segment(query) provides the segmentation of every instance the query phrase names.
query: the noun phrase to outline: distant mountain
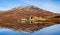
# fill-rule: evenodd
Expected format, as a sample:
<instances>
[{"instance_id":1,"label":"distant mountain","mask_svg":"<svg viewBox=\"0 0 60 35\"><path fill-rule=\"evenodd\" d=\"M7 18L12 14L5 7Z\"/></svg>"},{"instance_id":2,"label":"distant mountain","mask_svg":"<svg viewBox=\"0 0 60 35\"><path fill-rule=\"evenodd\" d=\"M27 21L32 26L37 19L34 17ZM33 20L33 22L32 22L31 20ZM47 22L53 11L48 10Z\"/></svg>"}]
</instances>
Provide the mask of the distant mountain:
<instances>
[{"instance_id":1,"label":"distant mountain","mask_svg":"<svg viewBox=\"0 0 60 35\"><path fill-rule=\"evenodd\" d=\"M49 11L44 10L34 6L19 6L21 7L17 7L6 11L0 12L0 25L1 27L13 29L18 31L25 32L33 32L45 27L47 27L55 24L60 23L59 20L60 22L60 14L56 13L53 13Z\"/></svg>"}]
</instances>

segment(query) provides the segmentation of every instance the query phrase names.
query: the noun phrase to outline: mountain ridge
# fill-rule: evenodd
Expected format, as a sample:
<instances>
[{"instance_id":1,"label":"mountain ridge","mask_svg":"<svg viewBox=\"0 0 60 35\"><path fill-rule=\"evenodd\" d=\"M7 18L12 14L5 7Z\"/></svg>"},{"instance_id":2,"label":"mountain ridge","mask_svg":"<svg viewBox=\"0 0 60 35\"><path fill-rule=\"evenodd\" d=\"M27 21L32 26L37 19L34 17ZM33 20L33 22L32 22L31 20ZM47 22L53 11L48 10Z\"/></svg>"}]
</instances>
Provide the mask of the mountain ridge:
<instances>
[{"instance_id":1,"label":"mountain ridge","mask_svg":"<svg viewBox=\"0 0 60 35\"><path fill-rule=\"evenodd\" d=\"M56 24L60 24L60 14L53 13L49 11L46 11L37 7L33 6L21 6L23 7L18 7L8 10L9 11L0 12L0 27L8 28L11 29L11 28L18 31L31 32L33 32L41 29L45 27L51 26Z\"/></svg>"}]
</instances>

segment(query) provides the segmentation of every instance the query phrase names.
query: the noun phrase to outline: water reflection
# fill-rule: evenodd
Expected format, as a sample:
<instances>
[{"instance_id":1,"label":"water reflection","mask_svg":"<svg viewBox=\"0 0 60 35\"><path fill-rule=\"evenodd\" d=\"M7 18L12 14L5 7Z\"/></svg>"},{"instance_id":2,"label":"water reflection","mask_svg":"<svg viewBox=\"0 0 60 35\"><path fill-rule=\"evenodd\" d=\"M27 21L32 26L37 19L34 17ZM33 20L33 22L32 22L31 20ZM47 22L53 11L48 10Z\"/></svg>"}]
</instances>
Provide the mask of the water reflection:
<instances>
[{"instance_id":1,"label":"water reflection","mask_svg":"<svg viewBox=\"0 0 60 35\"><path fill-rule=\"evenodd\" d=\"M26 33L15 31L14 31L10 29L4 28L0 29L0 35L60 35L60 24L58 25L59 24L51 26L50 27L44 28L38 31L31 33Z\"/></svg>"},{"instance_id":2,"label":"water reflection","mask_svg":"<svg viewBox=\"0 0 60 35\"><path fill-rule=\"evenodd\" d=\"M23 23L19 24L21 23L10 24L12 23L8 23L2 24L4 23L0 24L1 29L2 28L7 28L12 30L21 32L26 33L30 33L35 32L44 28L54 25L56 23L42 23L34 24L30 24L27 22L25 23L21 24Z\"/></svg>"},{"instance_id":3,"label":"water reflection","mask_svg":"<svg viewBox=\"0 0 60 35\"><path fill-rule=\"evenodd\" d=\"M41 17L33 16L34 17L29 17L25 18L27 17L23 18L21 17L20 19L16 19L8 18L2 19L2 21L0 21L0 27L5 28L12 29L13 30L22 32L27 33L34 32L44 28L47 27L54 25L58 23L60 23L60 20L57 21L57 18L54 22L53 17L52 19L48 18Z\"/></svg>"}]
</instances>

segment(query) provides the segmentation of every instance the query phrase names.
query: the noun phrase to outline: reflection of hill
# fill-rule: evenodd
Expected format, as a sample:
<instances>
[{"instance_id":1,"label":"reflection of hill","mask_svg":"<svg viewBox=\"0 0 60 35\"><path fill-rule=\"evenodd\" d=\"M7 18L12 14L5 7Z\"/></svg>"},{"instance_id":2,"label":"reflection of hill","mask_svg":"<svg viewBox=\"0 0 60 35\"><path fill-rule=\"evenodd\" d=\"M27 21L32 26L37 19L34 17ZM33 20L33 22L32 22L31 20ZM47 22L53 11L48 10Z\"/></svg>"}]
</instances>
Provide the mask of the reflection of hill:
<instances>
[{"instance_id":1,"label":"reflection of hill","mask_svg":"<svg viewBox=\"0 0 60 35\"><path fill-rule=\"evenodd\" d=\"M46 11L39 8L33 6L22 6L22 7L13 8L13 9L4 12L0 12L0 26L5 28L10 28L11 29L11 28L19 31L33 32L33 31L36 31L45 27L47 27L58 23L60 23L60 14L52 13L52 12ZM26 22L23 23L21 21L22 18L25 21L25 19L27 19ZM32 17L31 19L30 17ZM30 18L30 19L29 18Z\"/></svg>"}]
</instances>

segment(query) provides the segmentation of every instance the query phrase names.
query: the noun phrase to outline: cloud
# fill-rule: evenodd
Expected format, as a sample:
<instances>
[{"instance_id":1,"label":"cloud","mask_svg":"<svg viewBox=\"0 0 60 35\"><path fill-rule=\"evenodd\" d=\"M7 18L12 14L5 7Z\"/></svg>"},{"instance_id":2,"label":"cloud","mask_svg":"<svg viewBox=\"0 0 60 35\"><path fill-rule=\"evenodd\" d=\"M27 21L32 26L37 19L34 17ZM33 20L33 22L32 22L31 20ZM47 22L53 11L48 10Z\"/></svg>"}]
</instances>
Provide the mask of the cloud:
<instances>
[{"instance_id":1,"label":"cloud","mask_svg":"<svg viewBox=\"0 0 60 35\"><path fill-rule=\"evenodd\" d=\"M54 12L59 12L60 10L59 11L60 7L54 4L52 3L54 2L49 2L51 1L40 4L43 5L40 7L46 10L48 10Z\"/></svg>"},{"instance_id":2,"label":"cloud","mask_svg":"<svg viewBox=\"0 0 60 35\"><path fill-rule=\"evenodd\" d=\"M53 2L55 1L49 0L19 0L21 1L28 5L33 5L41 8L45 10L52 11L53 12L60 13L60 6L58 6L58 5ZM56 1L56 3L57 3L57 2Z\"/></svg>"},{"instance_id":3,"label":"cloud","mask_svg":"<svg viewBox=\"0 0 60 35\"><path fill-rule=\"evenodd\" d=\"M60 7L58 3L56 2L58 1L46 0L13 0L7 1L8 0L4 1L4 3L0 1L1 2L0 5L0 10L4 10L11 9L18 6L29 5L33 5L45 10L52 11L53 12L60 13Z\"/></svg>"}]
</instances>

